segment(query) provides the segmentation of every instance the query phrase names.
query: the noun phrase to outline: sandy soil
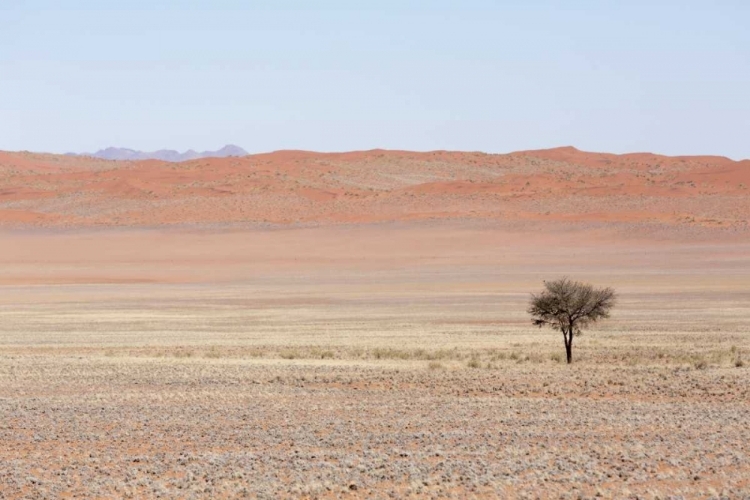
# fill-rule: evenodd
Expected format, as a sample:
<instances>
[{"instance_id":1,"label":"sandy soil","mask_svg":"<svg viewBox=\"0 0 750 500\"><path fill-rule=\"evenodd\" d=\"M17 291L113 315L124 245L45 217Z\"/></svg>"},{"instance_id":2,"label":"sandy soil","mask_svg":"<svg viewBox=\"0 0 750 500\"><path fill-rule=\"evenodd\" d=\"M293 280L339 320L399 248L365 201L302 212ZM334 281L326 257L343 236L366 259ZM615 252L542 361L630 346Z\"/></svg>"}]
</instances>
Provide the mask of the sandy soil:
<instances>
[{"instance_id":1,"label":"sandy soil","mask_svg":"<svg viewBox=\"0 0 750 500\"><path fill-rule=\"evenodd\" d=\"M750 407L750 241L723 232L690 244L682 237L623 238L624 227L508 226L460 221L214 231L147 229L14 230L2 232L0 308L0 495L7 498L122 497L404 498L538 497L741 498L750 494L747 413ZM560 335L531 327L524 311L529 292L540 288L541 280L565 274L616 287L623 297L614 317L577 340L574 367L563 365Z\"/></svg>"},{"instance_id":2,"label":"sandy soil","mask_svg":"<svg viewBox=\"0 0 750 500\"><path fill-rule=\"evenodd\" d=\"M700 228L717 227L730 231L747 231L750 211L750 160L736 162L720 157L666 157L648 154L614 155L581 152L572 147L498 155L480 153L376 151L329 154L289 151L235 158L202 159L178 164L155 161L126 162L64 156L0 152L0 225L53 227L263 224L309 224L448 219L470 219L510 221L628 222L646 227L657 225Z\"/></svg>"},{"instance_id":3,"label":"sandy soil","mask_svg":"<svg viewBox=\"0 0 750 500\"><path fill-rule=\"evenodd\" d=\"M721 158L668 158L651 155L599 155L565 148L515 154L372 152L337 154L290 152L179 164L114 162L27 153L0 153L0 498L750 498L750 367L750 196L750 165ZM575 340L573 367L565 365L561 334L532 327L525 312L528 296L546 280L564 275L617 288L621 299L613 317Z\"/></svg>"}]
</instances>

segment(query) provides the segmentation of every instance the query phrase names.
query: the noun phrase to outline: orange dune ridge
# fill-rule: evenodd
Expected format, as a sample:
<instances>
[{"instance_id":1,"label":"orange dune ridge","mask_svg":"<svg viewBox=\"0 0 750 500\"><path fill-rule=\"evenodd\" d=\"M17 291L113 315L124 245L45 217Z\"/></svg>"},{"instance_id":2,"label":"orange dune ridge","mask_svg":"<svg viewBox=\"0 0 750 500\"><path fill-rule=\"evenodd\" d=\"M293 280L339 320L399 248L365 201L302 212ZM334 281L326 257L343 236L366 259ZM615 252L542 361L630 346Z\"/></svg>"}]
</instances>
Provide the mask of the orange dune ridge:
<instances>
[{"instance_id":1,"label":"orange dune ridge","mask_svg":"<svg viewBox=\"0 0 750 500\"><path fill-rule=\"evenodd\" d=\"M378 150L342 153L285 151L241 157L201 159L179 163L156 161L108 161L95 158L21 152L0 152L0 226L17 227L161 226L165 225L266 223L275 224L320 224L435 219L476 219L506 221L618 222L747 230L750 217L750 162L718 157L671 157L642 153L620 155L584 152L570 147L500 154L443 151L417 152Z\"/></svg>"}]
</instances>

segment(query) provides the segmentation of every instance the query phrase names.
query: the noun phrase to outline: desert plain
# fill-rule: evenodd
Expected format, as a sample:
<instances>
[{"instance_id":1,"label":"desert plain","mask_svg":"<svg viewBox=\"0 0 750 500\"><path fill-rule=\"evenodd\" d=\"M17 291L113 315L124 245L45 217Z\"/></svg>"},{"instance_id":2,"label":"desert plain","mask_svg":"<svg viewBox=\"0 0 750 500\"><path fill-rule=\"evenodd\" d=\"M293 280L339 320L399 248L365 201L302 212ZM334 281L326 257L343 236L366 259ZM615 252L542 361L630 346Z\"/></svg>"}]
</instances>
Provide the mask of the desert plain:
<instances>
[{"instance_id":1,"label":"desert plain","mask_svg":"<svg viewBox=\"0 0 750 500\"><path fill-rule=\"evenodd\" d=\"M287 152L180 163L112 161L30 153L0 153L0 498L750 498L750 164L717 157L666 157L647 154L609 155L562 148L509 154L377 151L336 154ZM573 365L566 365L561 333L533 327L526 310L530 294L561 275L617 289L619 301L613 315L575 339Z\"/></svg>"}]
</instances>

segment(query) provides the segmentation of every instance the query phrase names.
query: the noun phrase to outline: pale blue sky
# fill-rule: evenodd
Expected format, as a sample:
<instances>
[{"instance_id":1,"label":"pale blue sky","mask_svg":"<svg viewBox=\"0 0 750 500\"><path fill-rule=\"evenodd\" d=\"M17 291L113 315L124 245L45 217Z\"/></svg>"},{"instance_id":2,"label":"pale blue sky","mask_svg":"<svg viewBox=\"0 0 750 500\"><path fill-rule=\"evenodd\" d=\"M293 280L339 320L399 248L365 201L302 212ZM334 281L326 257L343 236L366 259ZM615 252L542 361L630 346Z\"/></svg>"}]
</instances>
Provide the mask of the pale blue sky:
<instances>
[{"instance_id":1,"label":"pale blue sky","mask_svg":"<svg viewBox=\"0 0 750 500\"><path fill-rule=\"evenodd\" d=\"M144 149L214 149L233 142L253 152L287 149L330 151L378 148L421 150L446 149L497 152L568 145L610 152L651 151L669 154L715 154L750 159L750 2L743 0L690 1L396 0L267 0L0 0L0 150L91 151L110 145Z\"/></svg>"}]
</instances>

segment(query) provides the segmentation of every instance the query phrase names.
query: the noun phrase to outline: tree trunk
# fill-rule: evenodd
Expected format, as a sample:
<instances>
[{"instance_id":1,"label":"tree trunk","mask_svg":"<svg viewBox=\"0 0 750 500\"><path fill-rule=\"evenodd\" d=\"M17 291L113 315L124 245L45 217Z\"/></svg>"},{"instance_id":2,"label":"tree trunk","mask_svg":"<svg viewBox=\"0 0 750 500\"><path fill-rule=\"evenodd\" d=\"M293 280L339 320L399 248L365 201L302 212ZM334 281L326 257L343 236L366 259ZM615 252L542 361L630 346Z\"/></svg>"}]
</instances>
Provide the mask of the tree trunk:
<instances>
[{"instance_id":1,"label":"tree trunk","mask_svg":"<svg viewBox=\"0 0 750 500\"><path fill-rule=\"evenodd\" d=\"M572 364L572 351L573 333L573 329L571 328L568 330L563 327L563 331L566 353L566 359L568 364Z\"/></svg>"}]
</instances>

